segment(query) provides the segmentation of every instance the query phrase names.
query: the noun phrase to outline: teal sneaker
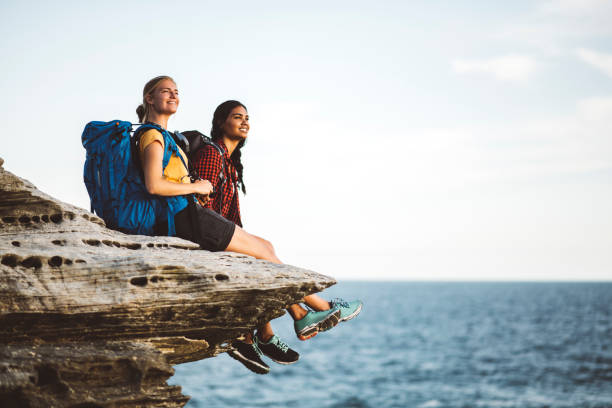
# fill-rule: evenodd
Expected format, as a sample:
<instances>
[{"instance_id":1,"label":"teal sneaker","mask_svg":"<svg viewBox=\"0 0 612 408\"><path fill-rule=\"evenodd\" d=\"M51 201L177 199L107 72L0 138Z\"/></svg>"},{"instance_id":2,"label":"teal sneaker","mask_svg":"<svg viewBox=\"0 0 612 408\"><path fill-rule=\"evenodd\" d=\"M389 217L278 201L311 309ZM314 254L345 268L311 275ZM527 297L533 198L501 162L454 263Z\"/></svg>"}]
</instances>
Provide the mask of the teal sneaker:
<instances>
[{"instance_id":1,"label":"teal sneaker","mask_svg":"<svg viewBox=\"0 0 612 408\"><path fill-rule=\"evenodd\" d=\"M339 322L347 321L357 316L360 312L362 308L362 301L358 300L347 302L342 299L335 299L329 302L331 309L336 308L340 309L341 313L339 320Z\"/></svg>"},{"instance_id":2,"label":"teal sneaker","mask_svg":"<svg viewBox=\"0 0 612 408\"><path fill-rule=\"evenodd\" d=\"M337 325L340 319L341 311L339 308L332 308L329 310L316 312L311 310L302 319L294 321L294 328L298 338L301 340L306 340L315 336L319 332L325 331L330 329Z\"/></svg>"}]
</instances>

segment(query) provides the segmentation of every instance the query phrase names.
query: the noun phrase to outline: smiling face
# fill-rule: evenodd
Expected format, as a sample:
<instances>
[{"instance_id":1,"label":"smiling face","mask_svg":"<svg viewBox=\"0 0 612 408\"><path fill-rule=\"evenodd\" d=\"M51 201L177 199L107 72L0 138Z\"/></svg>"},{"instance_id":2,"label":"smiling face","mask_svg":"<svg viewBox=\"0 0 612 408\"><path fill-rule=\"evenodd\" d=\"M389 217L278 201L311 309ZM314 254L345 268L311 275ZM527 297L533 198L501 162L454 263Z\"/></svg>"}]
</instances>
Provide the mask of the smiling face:
<instances>
[{"instance_id":1,"label":"smiling face","mask_svg":"<svg viewBox=\"0 0 612 408\"><path fill-rule=\"evenodd\" d=\"M242 140L246 139L250 128L249 121L249 114L243 106L238 106L233 108L223 124L222 128L223 136L233 140Z\"/></svg>"},{"instance_id":2,"label":"smiling face","mask_svg":"<svg viewBox=\"0 0 612 408\"><path fill-rule=\"evenodd\" d=\"M157 85L145 98L146 101L156 113L170 115L176 113L179 103L178 89L176 85L171 79L164 79L157 84Z\"/></svg>"}]
</instances>

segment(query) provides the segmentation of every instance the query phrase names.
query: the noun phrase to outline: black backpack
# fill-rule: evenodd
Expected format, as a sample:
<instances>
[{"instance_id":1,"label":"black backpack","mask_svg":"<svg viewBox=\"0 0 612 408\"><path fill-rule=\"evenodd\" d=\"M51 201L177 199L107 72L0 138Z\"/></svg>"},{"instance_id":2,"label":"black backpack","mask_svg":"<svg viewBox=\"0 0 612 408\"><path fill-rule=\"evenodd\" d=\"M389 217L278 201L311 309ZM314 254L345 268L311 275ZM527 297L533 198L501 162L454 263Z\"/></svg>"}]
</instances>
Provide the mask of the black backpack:
<instances>
[{"instance_id":1,"label":"black backpack","mask_svg":"<svg viewBox=\"0 0 612 408\"><path fill-rule=\"evenodd\" d=\"M222 169L220 172L218 177L221 183L221 187L220 191L214 191L209 195L213 199L218 192L220 194L219 198L220 202L219 213L222 213L223 203L223 191L227 180L225 178L225 169L224 150L209 137L196 130L190 130L181 132L175 131L172 136L177 145L184 151L188 158L188 169L192 180L196 180L200 179L195 170L193 164L196 153L207 145L213 146L222 158Z\"/></svg>"}]
</instances>

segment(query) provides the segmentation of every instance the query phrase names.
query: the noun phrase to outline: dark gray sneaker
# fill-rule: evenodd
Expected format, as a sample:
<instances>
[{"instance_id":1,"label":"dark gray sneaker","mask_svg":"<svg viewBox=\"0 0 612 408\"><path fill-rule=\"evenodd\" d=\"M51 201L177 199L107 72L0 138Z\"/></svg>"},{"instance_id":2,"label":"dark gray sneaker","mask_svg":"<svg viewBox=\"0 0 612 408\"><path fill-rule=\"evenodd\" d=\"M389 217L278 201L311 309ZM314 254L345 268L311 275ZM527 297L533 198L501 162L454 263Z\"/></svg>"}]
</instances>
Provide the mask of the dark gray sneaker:
<instances>
[{"instance_id":1,"label":"dark gray sneaker","mask_svg":"<svg viewBox=\"0 0 612 408\"><path fill-rule=\"evenodd\" d=\"M240 341L236 341L232 343L233 350L228 351L228 355L241 363L250 370L258 374L267 374L270 370L269 366L261 360L261 352L255 344L250 344Z\"/></svg>"},{"instance_id":2,"label":"dark gray sneaker","mask_svg":"<svg viewBox=\"0 0 612 408\"><path fill-rule=\"evenodd\" d=\"M278 364L283 364L288 365L297 362L299 358L299 354L293 350L277 336L274 335L265 343L256 336L254 342L256 347L265 355Z\"/></svg>"}]
</instances>

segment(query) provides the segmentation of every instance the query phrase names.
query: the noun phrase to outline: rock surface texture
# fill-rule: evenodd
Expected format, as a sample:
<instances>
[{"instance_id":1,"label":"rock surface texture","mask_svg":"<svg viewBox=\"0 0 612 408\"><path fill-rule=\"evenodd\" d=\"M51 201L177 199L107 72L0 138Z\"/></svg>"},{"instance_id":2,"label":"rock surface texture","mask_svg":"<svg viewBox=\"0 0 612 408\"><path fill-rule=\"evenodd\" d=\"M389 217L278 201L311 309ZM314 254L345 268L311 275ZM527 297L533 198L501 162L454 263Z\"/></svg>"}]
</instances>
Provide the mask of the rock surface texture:
<instances>
[{"instance_id":1,"label":"rock surface texture","mask_svg":"<svg viewBox=\"0 0 612 408\"><path fill-rule=\"evenodd\" d=\"M172 365L212 357L228 350L228 343L260 324L282 315L286 306L336 283L333 279L310 271L287 265L277 265L235 253L215 253L199 250L196 244L176 238L127 235L105 228L103 220L85 210L59 201L39 191L30 183L5 170L0 161L0 407L181 407L189 400L178 386L169 386L166 381L173 373Z\"/></svg>"}]
</instances>

